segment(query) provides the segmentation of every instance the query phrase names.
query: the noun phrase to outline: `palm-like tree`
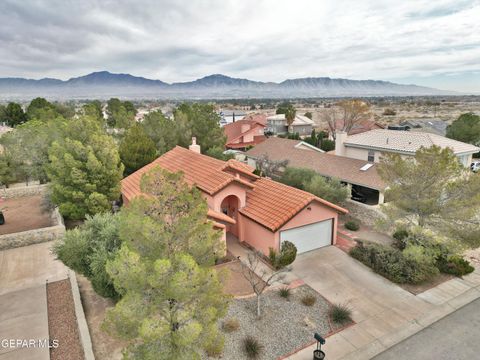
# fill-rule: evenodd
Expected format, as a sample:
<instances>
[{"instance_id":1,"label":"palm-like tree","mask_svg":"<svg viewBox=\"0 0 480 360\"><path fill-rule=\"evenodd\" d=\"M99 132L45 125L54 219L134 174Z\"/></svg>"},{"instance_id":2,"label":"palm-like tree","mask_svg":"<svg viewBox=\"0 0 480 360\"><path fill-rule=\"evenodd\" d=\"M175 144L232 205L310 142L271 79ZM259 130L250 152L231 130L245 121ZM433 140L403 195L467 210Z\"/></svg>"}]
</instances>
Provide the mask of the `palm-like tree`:
<instances>
[{"instance_id":1,"label":"palm-like tree","mask_svg":"<svg viewBox=\"0 0 480 360\"><path fill-rule=\"evenodd\" d=\"M290 105L286 108L285 113L285 118L287 122L288 130L290 133L291 131L291 126L295 119L296 115L296 110L294 106L292 105Z\"/></svg>"}]
</instances>

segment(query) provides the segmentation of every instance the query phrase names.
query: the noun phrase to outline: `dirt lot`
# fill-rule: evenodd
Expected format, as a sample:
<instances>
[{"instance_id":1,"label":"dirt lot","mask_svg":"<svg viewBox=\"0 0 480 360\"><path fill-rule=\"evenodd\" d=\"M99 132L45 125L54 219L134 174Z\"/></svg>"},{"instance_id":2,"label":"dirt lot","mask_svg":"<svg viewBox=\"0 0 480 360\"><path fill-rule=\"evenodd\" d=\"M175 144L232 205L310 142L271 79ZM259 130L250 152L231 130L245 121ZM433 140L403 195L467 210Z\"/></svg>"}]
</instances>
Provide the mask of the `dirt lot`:
<instances>
[{"instance_id":1,"label":"dirt lot","mask_svg":"<svg viewBox=\"0 0 480 360\"><path fill-rule=\"evenodd\" d=\"M8 234L12 233L25 231L52 226L51 214L48 212L43 212L41 206L43 197L40 194L35 196L25 197L3 200L0 203L0 209L3 209L5 220L5 224L0 226L0 235Z\"/></svg>"},{"instance_id":2,"label":"dirt lot","mask_svg":"<svg viewBox=\"0 0 480 360\"><path fill-rule=\"evenodd\" d=\"M104 319L107 309L113 306L114 302L110 299L106 299L95 293L88 279L81 275L77 274L77 278L83 306L92 342L95 359L100 360L118 360L122 359L122 350L126 345L125 343L108 335L101 330L101 325Z\"/></svg>"},{"instance_id":3,"label":"dirt lot","mask_svg":"<svg viewBox=\"0 0 480 360\"><path fill-rule=\"evenodd\" d=\"M225 293L235 296L241 296L252 295L253 291L251 286L249 283L241 273L242 269L239 260L234 261L219 265L215 267L216 270L221 272L220 280L222 281L224 288Z\"/></svg>"}]
</instances>

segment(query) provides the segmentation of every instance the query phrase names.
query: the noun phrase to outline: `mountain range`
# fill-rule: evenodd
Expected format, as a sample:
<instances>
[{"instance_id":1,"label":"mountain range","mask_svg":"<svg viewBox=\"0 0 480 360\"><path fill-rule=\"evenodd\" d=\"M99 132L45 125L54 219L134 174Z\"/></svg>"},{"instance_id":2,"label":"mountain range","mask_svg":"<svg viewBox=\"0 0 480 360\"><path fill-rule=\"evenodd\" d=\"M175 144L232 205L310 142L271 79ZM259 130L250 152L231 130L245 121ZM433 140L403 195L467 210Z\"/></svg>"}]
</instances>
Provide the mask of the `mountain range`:
<instances>
[{"instance_id":1,"label":"mountain range","mask_svg":"<svg viewBox=\"0 0 480 360\"><path fill-rule=\"evenodd\" d=\"M220 74L214 74L192 81L187 82L167 83L160 80L154 80L127 74L116 74L105 71L99 71L83 76L71 78L65 81L51 78L45 78L37 80L21 78L0 78L0 99L27 99L37 96L41 96L56 99L85 99L117 97L130 98L191 99L259 98L284 98L317 97L368 96L411 96L434 95L451 95L455 93L414 85L403 85L385 81L373 80L354 80L324 77L313 77L290 79L278 83L272 82L262 82L230 77Z\"/></svg>"}]
</instances>

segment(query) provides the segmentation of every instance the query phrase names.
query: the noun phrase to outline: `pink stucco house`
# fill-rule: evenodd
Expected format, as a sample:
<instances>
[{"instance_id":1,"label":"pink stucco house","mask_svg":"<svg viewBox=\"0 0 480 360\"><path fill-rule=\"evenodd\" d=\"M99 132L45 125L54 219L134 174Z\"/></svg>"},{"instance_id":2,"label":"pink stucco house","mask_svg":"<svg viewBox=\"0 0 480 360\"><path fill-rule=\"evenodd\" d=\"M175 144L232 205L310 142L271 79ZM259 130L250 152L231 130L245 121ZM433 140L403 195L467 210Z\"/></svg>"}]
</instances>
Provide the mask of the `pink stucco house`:
<instances>
[{"instance_id":1,"label":"pink stucco house","mask_svg":"<svg viewBox=\"0 0 480 360\"><path fill-rule=\"evenodd\" d=\"M254 174L253 168L236 160L222 161L200 154L200 148L194 141L189 150L178 146L158 158L149 164L122 180L122 196L125 206L136 196L140 195L140 179L143 174L156 166L172 172L183 172L185 181L199 189L207 201L209 209L208 216L213 222L213 226L222 231L224 242L228 234L267 255L270 247L279 250L282 241L288 240L294 243L300 253L335 244L338 214L348 212L345 209L311 194Z\"/></svg>"}]
</instances>

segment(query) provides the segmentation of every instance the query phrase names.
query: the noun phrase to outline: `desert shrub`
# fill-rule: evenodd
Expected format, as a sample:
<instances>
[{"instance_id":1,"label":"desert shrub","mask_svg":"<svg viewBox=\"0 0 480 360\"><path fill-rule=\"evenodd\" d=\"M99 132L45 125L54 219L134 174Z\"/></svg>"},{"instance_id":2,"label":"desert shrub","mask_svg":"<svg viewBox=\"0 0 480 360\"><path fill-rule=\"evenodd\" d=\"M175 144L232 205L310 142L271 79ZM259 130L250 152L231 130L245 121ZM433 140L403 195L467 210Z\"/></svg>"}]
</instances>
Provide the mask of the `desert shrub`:
<instances>
[{"instance_id":1,"label":"desert shrub","mask_svg":"<svg viewBox=\"0 0 480 360\"><path fill-rule=\"evenodd\" d=\"M293 187L303 190L305 190L305 186L313 177L317 175L315 171L310 169L303 168L287 167L280 178L280 182Z\"/></svg>"},{"instance_id":2,"label":"desert shrub","mask_svg":"<svg viewBox=\"0 0 480 360\"><path fill-rule=\"evenodd\" d=\"M322 150L326 152L331 151L335 149L335 141L328 139L322 139L320 147Z\"/></svg>"},{"instance_id":3,"label":"desert shrub","mask_svg":"<svg viewBox=\"0 0 480 360\"><path fill-rule=\"evenodd\" d=\"M389 108L385 108L383 112L383 115L388 116L392 116L396 115L396 111L393 109Z\"/></svg>"},{"instance_id":4,"label":"desert shrub","mask_svg":"<svg viewBox=\"0 0 480 360\"><path fill-rule=\"evenodd\" d=\"M67 231L63 239L56 243L53 250L56 255L64 264L87 277L91 282L94 289L97 293L105 297L117 298L118 295L113 286L112 280L106 271L105 266L108 260L113 260L121 244L119 237L119 225L118 216L108 213L92 216L88 216L84 224L77 228Z\"/></svg>"},{"instance_id":5,"label":"desert shrub","mask_svg":"<svg viewBox=\"0 0 480 360\"><path fill-rule=\"evenodd\" d=\"M447 260L438 262L439 270L444 273L451 274L457 276L462 276L470 273L475 270L468 261L457 255L452 255Z\"/></svg>"},{"instance_id":6,"label":"desert shrub","mask_svg":"<svg viewBox=\"0 0 480 360\"><path fill-rule=\"evenodd\" d=\"M237 318L230 318L228 319L226 319L223 323L222 329L227 332L232 332L236 331L240 328L240 324Z\"/></svg>"},{"instance_id":7,"label":"desert shrub","mask_svg":"<svg viewBox=\"0 0 480 360\"><path fill-rule=\"evenodd\" d=\"M304 183L305 190L319 197L331 202L335 203L339 203L344 202L347 198L349 194L349 190L346 186L342 184L340 180L333 178L327 178L317 174L311 178L310 181Z\"/></svg>"},{"instance_id":8,"label":"desert shrub","mask_svg":"<svg viewBox=\"0 0 480 360\"><path fill-rule=\"evenodd\" d=\"M301 299L302 304L306 306L312 306L316 303L316 299L317 300L315 296L311 294L305 294Z\"/></svg>"},{"instance_id":9,"label":"desert shrub","mask_svg":"<svg viewBox=\"0 0 480 360\"><path fill-rule=\"evenodd\" d=\"M278 290L280 296L287 299L290 297L291 293L291 289L287 287L283 287Z\"/></svg>"},{"instance_id":10,"label":"desert shrub","mask_svg":"<svg viewBox=\"0 0 480 360\"><path fill-rule=\"evenodd\" d=\"M257 339L252 336L248 336L243 339L242 346L243 344L243 350L248 359L258 359L260 356L263 350L263 346Z\"/></svg>"},{"instance_id":11,"label":"desert shrub","mask_svg":"<svg viewBox=\"0 0 480 360\"><path fill-rule=\"evenodd\" d=\"M333 322L340 325L348 323L352 321L351 314L351 309L345 304L333 304L329 311L329 314Z\"/></svg>"},{"instance_id":12,"label":"desert shrub","mask_svg":"<svg viewBox=\"0 0 480 360\"><path fill-rule=\"evenodd\" d=\"M277 258L277 265L276 267L280 269L291 264L295 259L296 258L297 250L296 246L292 243L288 241L284 241L281 246L281 250L279 255Z\"/></svg>"},{"instance_id":13,"label":"desert shrub","mask_svg":"<svg viewBox=\"0 0 480 360\"><path fill-rule=\"evenodd\" d=\"M394 246L401 250L403 250L406 246L406 240L409 236L409 233L407 229L403 228L397 228L393 234L392 235L393 239L395 240L394 242Z\"/></svg>"},{"instance_id":14,"label":"desert shrub","mask_svg":"<svg viewBox=\"0 0 480 360\"><path fill-rule=\"evenodd\" d=\"M344 226L345 226L345 228L352 231L358 231L360 226L359 226L358 222L354 221L350 220L352 221L347 221Z\"/></svg>"},{"instance_id":15,"label":"desert shrub","mask_svg":"<svg viewBox=\"0 0 480 360\"><path fill-rule=\"evenodd\" d=\"M205 350L206 354L210 357L221 357L222 353L223 353L224 343L224 337L219 335L215 336L213 340L205 346Z\"/></svg>"},{"instance_id":16,"label":"desert shrub","mask_svg":"<svg viewBox=\"0 0 480 360\"><path fill-rule=\"evenodd\" d=\"M435 265L435 259L421 248L412 248L404 254L402 251L387 245L375 244L360 244L350 250L350 255L361 262L370 267L376 272L396 283L410 283L415 284L420 283L429 279L438 273L438 269Z\"/></svg>"}]
</instances>

